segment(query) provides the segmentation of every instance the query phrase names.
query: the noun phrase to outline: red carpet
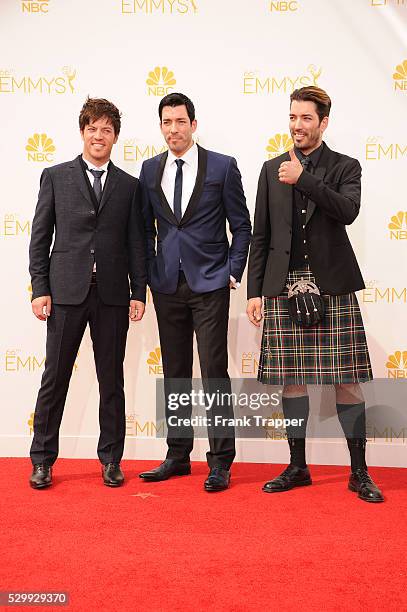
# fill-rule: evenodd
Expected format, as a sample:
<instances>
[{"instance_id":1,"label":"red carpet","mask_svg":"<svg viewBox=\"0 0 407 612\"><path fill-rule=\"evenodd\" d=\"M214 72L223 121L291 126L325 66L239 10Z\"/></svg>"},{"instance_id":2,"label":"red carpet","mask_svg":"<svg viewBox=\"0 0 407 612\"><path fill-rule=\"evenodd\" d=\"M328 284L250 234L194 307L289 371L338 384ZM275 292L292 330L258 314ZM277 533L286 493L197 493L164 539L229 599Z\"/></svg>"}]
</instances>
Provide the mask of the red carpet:
<instances>
[{"instance_id":1,"label":"red carpet","mask_svg":"<svg viewBox=\"0 0 407 612\"><path fill-rule=\"evenodd\" d=\"M312 467L313 486L278 494L261 493L262 483L278 474L282 466L258 464L235 464L231 490L210 495L201 488L208 469L204 463L194 463L192 476L176 478L162 483L143 483L136 474L158 462L122 462L127 481L121 489L110 489L102 485L98 461L59 459L54 470L54 487L36 492L28 487L27 479L31 470L29 461L24 459L0 459L3 478L1 497L1 569L0 590L66 591L70 593L70 606L46 608L51 610L110 611L223 611L244 612L254 610L407 610L405 595L406 579L407 492L406 469L372 468L370 473L386 493L384 504L366 504L346 489L348 468L332 466Z\"/></svg>"}]
</instances>

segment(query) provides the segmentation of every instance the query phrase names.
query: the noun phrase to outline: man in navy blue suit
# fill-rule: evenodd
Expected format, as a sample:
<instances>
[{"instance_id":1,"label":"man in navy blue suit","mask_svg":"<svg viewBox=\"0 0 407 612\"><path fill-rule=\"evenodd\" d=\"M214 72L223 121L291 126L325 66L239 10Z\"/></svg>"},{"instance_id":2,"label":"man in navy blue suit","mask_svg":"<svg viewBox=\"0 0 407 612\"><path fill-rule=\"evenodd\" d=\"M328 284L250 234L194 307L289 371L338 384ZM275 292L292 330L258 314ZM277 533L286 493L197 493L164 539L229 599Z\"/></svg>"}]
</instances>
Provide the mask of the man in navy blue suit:
<instances>
[{"instance_id":1,"label":"man in navy blue suit","mask_svg":"<svg viewBox=\"0 0 407 612\"><path fill-rule=\"evenodd\" d=\"M234 158L210 151L194 143L193 136L197 126L194 105L188 97L179 93L171 93L163 98L159 105L160 128L170 150L144 162L140 174L147 241L148 277L158 321L165 383L168 451L166 460L159 467L139 475L146 481L165 480L172 476L190 474L190 454L193 447L193 429L188 422L192 409L191 403L177 408L176 414L178 426L173 426L169 420L168 397L170 393L190 392L193 362L193 334L196 334L201 371L205 392L216 395L231 393L228 365L227 342L230 290L239 285L246 263L251 234L251 225L239 171ZM233 409L230 401L213 402L207 414L210 449L206 456L210 471L204 486L207 491L219 491L229 487L231 465L235 456ZM226 220L232 237L230 246L227 238Z\"/></svg>"}]
</instances>

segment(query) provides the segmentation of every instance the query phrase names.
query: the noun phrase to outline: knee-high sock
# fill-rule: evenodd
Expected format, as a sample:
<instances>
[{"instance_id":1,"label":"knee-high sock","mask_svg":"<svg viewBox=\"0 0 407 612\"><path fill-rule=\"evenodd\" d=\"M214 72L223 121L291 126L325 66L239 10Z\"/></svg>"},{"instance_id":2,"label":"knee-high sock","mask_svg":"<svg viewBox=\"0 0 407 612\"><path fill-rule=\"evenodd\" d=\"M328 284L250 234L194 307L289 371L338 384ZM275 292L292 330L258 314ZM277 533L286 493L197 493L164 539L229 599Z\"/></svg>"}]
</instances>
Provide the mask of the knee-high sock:
<instances>
[{"instance_id":1,"label":"knee-high sock","mask_svg":"<svg viewBox=\"0 0 407 612\"><path fill-rule=\"evenodd\" d=\"M354 471L361 468L366 469L365 453L366 443L366 428L365 401L357 404L336 404L339 420L345 435L351 459L351 469Z\"/></svg>"},{"instance_id":2,"label":"knee-high sock","mask_svg":"<svg viewBox=\"0 0 407 612\"><path fill-rule=\"evenodd\" d=\"M305 447L306 430L309 413L309 397L306 395L299 397L283 397L282 402L284 417L286 419L297 419L301 424L297 427L290 425L286 427L287 437L290 449L290 464L302 468L306 468Z\"/></svg>"}]
</instances>

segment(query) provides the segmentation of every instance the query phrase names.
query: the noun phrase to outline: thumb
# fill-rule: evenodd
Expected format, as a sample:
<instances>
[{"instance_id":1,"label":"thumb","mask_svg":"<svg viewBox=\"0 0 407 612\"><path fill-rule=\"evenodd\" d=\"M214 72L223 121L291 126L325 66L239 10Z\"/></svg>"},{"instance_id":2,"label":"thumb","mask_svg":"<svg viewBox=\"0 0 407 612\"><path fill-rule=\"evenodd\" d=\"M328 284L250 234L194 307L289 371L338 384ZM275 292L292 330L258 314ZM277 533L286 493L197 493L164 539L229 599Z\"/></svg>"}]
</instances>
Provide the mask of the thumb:
<instances>
[{"instance_id":1,"label":"thumb","mask_svg":"<svg viewBox=\"0 0 407 612\"><path fill-rule=\"evenodd\" d=\"M289 153L291 161L298 161L298 160L294 152L294 149L293 148L289 150Z\"/></svg>"}]
</instances>

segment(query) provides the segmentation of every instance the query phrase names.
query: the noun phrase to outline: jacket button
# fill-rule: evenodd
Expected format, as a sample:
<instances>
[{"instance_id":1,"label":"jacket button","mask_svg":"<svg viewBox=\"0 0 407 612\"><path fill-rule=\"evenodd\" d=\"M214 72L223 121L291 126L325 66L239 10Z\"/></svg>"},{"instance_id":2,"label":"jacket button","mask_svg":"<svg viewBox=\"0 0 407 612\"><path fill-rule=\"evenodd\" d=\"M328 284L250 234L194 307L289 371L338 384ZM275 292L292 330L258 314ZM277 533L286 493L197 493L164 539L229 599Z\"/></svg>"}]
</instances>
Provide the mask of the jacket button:
<instances>
[{"instance_id":1,"label":"jacket button","mask_svg":"<svg viewBox=\"0 0 407 612\"><path fill-rule=\"evenodd\" d=\"M95 215L95 211L93 209L92 211L91 209L90 214Z\"/></svg>"},{"instance_id":2,"label":"jacket button","mask_svg":"<svg viewBox=\"0 0 407 612\"><path fill-rule=\"evenodd\" d=\"M91 249L90 252L92 254L96 253L95 252L94 249Z\"/></svg>"},{"instance_id":3,"label":"jacket button","mask_svg":"<svg viewBox=\"0 0 407 612\"><path fill-rule=\"evenodd\" d=\"M289 255L289 251L286 250L285 252L288 256Z\"/></svg>"}]
</instances>

